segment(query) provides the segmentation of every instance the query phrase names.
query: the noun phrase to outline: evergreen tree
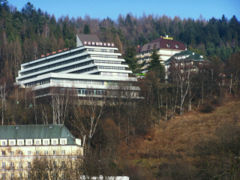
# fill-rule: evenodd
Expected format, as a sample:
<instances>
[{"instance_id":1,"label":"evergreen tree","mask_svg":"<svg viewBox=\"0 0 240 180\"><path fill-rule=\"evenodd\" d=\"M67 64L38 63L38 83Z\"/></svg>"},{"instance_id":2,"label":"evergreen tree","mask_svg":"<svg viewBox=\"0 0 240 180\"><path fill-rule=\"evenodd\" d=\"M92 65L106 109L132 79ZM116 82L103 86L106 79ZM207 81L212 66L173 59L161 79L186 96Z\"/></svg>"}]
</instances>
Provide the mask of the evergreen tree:
<instances>
[{"instance_id":1,"label":"evergreen tree","mask_svg":"<svg viewBox=\"0 0 240 180\"><path fill-rule=\"evenodd\" d=\"M89 25L85 24L84 27L83 33L86 34L90 34L90 29Z\"/></svg>"},{"instance_id":2,"label":"evergreen tree","mask_svg":"<svg viewBox=\"0 0 240 180\"><path fill-rule=\"evenodd\" d=\"M158 55L156 50L154 50L151 56L151 61L149 65L148 70L151 71L155 72L162 82L163 80L164 82L165 76L165 71L164 67L161 63L159 59L159 55Z\"/></svg>"},{"instance_id":3,"label":"evergreen tree","mask_svg":"<svg viewBox=\"0 0 240 180\"><path fill-rule=\"evenodd\" d=\"M138 71L138 66L136 58L136 49L134 47L130 47L126 49L124 58L126 61L126 62L129 66L131 70L135 73L139 72Z\"/></svg>"}]
</instances>

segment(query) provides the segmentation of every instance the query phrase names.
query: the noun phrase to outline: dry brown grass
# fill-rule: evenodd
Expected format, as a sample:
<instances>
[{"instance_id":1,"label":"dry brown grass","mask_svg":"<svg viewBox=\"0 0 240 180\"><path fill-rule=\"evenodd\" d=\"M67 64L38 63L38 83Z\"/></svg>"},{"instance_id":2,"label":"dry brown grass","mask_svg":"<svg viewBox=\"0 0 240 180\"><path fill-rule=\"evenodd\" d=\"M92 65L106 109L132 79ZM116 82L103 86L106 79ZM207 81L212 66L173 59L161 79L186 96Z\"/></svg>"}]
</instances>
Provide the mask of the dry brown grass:
<instances>
[{"instance_id":1,"label":"dry brown grass","mask_svg":"<svg viewBox=\"0 0 240 180\"><path fill-rule=\"evenodd\" d=\"M122 146L122 152L126 159L130 159L134 162L137 163L141 162L140 165L147 167L152 166L153 168L159 164L166 162L172 161L176 161L177 159L181 159L185 161L192 161L192 154L194 146L203 141L213 137L215 132L217 128L225 124L234 124L232 123L240 124L240 100L229 100L225 101L223 105L218 107L211 113L207 114L196 112L196 111L187 113L181 116L178 116L168 121L162 122L156 127L150 130L148 134L144 137L134 138L130 146Z\"/></svg>"}]
</instances>

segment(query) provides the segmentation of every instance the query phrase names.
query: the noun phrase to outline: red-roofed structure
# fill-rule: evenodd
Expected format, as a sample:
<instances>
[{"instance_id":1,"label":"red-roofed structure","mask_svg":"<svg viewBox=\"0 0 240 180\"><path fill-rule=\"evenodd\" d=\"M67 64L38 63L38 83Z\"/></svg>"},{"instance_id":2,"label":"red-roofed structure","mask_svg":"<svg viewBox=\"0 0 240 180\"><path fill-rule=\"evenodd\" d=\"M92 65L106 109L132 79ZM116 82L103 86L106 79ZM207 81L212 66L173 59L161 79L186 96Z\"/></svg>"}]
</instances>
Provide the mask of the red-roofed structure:
<instances>
[{"instance_id":1,"label":"red-roofed structure","mask_svg":"<svg viewBox=\"0 0 240 180\"><path fill-rule=\"evenodd\" d=\"M181 42L174 40L173 39L173 38L167 36L165 37L161 37L152 41L151 42L144 45L140 48L138 49L140 50L138 56L137 54L137 59L139 64L144 64L142 68L142 70L146 72L148 66L150 61L151 61L150 57L154 49L155 50L156 50L159 55L159 58L160 62L164 64L167 60L177 53L179 53L187 49L185 45Z\"/></svg>"}]
</instances>

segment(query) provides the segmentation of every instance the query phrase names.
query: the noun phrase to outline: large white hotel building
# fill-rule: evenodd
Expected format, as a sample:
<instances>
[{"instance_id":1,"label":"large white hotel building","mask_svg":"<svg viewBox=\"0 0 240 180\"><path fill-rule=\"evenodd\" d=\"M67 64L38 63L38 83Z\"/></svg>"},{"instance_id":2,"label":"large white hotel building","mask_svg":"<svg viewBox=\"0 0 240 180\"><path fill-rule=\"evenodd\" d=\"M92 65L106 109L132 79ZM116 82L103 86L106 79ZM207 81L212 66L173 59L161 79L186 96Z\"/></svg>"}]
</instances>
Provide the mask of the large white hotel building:
<instances>
[{"instance_id":1,"label":"large white hotel building","mask_svg":"<svg viewBox=\"0 0 240 180\"><path fill-rule=\"evenodd\" d=\"M135 77L130 77L132 71L128 69L128 67L118 50L113 43L101 42L96 35L85 35L81 34L76 36L77 40L77 47L71 50L65 49L50 53L46 55L42 55L40 59L35 60L22 64L21 65L21 69L18 73L18 77L16 79L17 84L25 88L32 88L35 92L36 97L42 97L54 94L49 89L56 87L62 89L73 88L79 97L86 97L91 96L100 98L104 95L111 98L117 96L126 97L137 98L139 97L138 93L140 89L135 84L137 80ZM120 89L121 93L119 95Z\"/></svg>"}]
</instances>

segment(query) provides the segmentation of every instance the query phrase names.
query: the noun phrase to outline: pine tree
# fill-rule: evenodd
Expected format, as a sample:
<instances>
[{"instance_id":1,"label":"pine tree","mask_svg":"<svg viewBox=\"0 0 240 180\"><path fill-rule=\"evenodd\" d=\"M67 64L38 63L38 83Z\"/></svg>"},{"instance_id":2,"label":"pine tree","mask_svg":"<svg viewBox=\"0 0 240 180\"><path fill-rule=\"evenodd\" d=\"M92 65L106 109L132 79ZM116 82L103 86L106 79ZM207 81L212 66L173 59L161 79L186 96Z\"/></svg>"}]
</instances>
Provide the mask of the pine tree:
<instances>
[{"instance_id":1,"label":"pine tree","mask_svg":"<svg viewBox=\"0 0 240 180\"><path fill-rule=\"evenodd\" d=\"M90 29L89 25L85 24L84 27L84 31L83 29L84 34L90 34Z\"/></svg>"},{"instance_id":2,"label":"pine tree","mask_svg":"<svg viewBox=\"0 0 240 180\"><path fill-rule=\"evenodd\" d=\"M125 52L124 58L126 61L126 62L129 66L131 70L135 73L138 71L138 66L136 58L136 49L133 47L128 47Z\"/></svg>"},{"instance_id":3,"label":"pine tree","mask_svg":"<svg viewBox=\"0 0 240 180\"><path fill-rule=\"evenodd\" d=\"M151 61L149 65L148 70L151 71L155 72L162 82L163 80L164 82L165 76L165 71L164 67L161 63L159 59L159 55L158 55L156 50L154 50L150 58L151 58Z\"/></svg>"}]
</instances>

